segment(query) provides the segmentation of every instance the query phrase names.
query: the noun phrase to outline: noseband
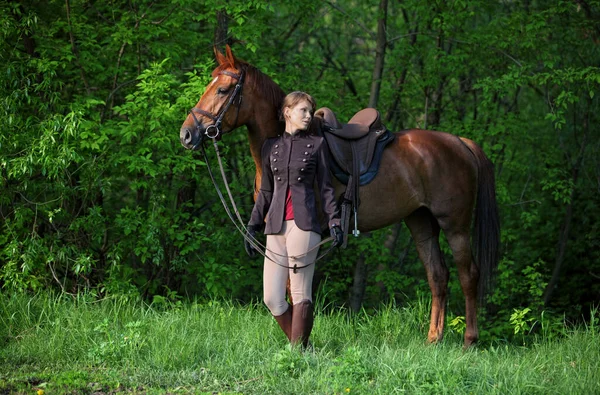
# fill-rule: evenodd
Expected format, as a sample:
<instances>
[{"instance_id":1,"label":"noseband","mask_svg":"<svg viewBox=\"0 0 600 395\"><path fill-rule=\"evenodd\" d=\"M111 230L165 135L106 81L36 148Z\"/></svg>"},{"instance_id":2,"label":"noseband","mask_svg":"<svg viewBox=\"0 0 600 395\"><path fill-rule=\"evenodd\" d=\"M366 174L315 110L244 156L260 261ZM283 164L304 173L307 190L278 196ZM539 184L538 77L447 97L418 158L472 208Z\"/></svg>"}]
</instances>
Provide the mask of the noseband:
<instances>
[{"instance_id":1,"label":"noseband","mask_svg":"<svg viewBox=\"0 0 600 395\"><path fill-rule=\"evenodd\" d=\"M216 116L209 112L194 107L189 112L194 119L195 125L200 137L199 141L192 149L196 149L203 141L205 136L211 139L219 139L222 134L226 133L221 130L222 121L224 116L227 112L238 96L236 120L234 126L228 132L232 130L236 127L243 96L242 91L245 73L243 69L240 74L238 74L224 70L217 75L226 75L238 80L233 91L229 96L227 102L221 108ZM206 128L202 134L202 127L198 119L194 113L210 118L214 123Z\"/></svg>"}]
</instances>

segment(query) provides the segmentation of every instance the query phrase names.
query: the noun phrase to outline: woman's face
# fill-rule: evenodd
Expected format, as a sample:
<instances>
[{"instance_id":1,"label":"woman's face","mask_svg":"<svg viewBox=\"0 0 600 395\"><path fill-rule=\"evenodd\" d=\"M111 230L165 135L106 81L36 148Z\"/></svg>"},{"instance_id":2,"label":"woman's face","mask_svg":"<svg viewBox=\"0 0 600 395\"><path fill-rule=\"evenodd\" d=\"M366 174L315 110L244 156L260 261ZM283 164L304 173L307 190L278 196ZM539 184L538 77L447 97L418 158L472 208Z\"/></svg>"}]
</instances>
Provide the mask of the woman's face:
<instances>
[{"instance_id":1,"label":"woman's face","mask_svg":"<svg viewBox=\"0 0 600 395\"><path fill-rule=\"evenodd\" d=\"M293 107L286 107L284 110L284 114L286 121L286 132L293 134L301 130L306 130L309 126L312 119L312 105L306 100L304 99L300 101Z\"/></svg>"}]
</instances>

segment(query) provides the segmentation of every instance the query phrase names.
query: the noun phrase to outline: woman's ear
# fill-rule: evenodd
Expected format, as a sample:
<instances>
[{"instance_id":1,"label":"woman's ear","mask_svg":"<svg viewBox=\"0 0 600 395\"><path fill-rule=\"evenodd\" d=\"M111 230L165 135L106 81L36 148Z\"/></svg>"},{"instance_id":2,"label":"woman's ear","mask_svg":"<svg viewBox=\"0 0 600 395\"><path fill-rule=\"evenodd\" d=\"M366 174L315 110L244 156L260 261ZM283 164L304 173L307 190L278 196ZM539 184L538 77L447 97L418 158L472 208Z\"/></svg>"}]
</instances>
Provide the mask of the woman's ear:
<instances>
[{"instance_id":1,"label":"woman's ear","mask_svg":"<svg viewBox=\"0 0 600 395\"><path fill-rule=\"evenodd\" d=\"M283 110L283 120L287 120L289 117L289 113L290 109L289 107L285 107Z\"/></svg>"}]
</instances>

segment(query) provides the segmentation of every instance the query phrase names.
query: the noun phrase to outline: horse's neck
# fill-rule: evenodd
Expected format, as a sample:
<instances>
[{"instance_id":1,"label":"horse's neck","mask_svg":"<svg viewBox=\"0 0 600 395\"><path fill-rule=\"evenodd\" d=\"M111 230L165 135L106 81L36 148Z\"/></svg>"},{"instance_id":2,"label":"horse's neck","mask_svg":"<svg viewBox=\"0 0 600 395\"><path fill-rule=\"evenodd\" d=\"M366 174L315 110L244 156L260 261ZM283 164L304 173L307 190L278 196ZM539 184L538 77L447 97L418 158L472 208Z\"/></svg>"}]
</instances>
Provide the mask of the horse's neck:
<instances>
[{"instance_id":1,"label":"horse's neck","mask_svg":"<svg viewBox=\"0 0 600 395\"><path fill-rule=\"evenodd\" d=\"M265 121L263 117L261 121L247 124L250 147L251 154L253 158L256 168L255 187L259 189L262 175L262 165L261 150L264 143L268 138L276 136L284 131L281 122L274 117Z\"/></svg>"},{"instance_id":2,"label":"horse's neck","mask_svg":"<svg viewBox=\"0 0 600 395\"><path fill-rule=\"evenodd\" d=\"M274 82L260 73L255 73L255 77L259 78L259 84L262 88L269 87L272 89L255 89L250 92L250 97L254 98L250 120L246 123L249 133L249 139L251 154L255 163L256 170L255 185L255 198L261 181L262 175L262 165L261 150L264 143L268 138L274 137L284 132L284 125L278 119L278 111L283 101L285 94ZM269 95L264 93L270 90L274 97L273 99L266 99ZM261 77L264 81L260 82ZM268 85L273 83L273 86Z\"/></svg>"}]
</instances>

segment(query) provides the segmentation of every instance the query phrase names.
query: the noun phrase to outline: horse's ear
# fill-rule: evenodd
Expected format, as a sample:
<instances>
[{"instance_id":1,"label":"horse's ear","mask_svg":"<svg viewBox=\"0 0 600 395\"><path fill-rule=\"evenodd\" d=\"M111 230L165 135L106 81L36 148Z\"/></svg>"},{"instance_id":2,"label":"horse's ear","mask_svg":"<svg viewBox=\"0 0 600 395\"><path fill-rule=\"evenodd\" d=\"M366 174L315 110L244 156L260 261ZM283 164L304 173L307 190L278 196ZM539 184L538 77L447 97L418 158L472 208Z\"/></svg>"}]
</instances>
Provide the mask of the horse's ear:
<instances>
[{"instance_id":1,"label":"horse's ear","mask_svg":"<svg viewBox=\"0 0 600 395\"><path fill-rule=\"evenodd\" d=\"M226 46L226 50L227 60L231 63L229 64L235 65L236 61L236 60L233 54L229 45L228 43Z\"/></svg>"},{"instance_id":2,"label":"horse's ear","mask_svg":"<svg viewBox=\"0 0 600 395\"><path fill-rule=\"evenodd\" d=\"M220 52L216 45L212 48L214 49L215 57L219 65L221 65L227 62L227 58Z\"/></svg>"}]
</instances>

